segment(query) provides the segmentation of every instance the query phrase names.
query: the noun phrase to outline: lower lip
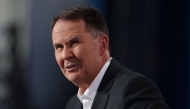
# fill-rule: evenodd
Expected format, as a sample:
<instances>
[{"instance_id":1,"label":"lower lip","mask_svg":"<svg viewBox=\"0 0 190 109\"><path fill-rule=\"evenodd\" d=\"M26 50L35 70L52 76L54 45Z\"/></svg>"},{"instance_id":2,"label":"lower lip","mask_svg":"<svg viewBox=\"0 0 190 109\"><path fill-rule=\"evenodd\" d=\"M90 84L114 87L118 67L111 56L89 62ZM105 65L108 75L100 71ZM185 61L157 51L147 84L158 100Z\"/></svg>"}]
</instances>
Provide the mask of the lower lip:
<instances>
[{"instance_id":1,"label":"lower lip","mask_svg":"<svg viewBox=\"0 0 190 109\"><path fill-rule=\"evenodd\" d=\"M67 68L68 73L69 72L73 72L76 71L76 67L78 66L74 66L70 68Z\"/></svg>"}]
</instances>

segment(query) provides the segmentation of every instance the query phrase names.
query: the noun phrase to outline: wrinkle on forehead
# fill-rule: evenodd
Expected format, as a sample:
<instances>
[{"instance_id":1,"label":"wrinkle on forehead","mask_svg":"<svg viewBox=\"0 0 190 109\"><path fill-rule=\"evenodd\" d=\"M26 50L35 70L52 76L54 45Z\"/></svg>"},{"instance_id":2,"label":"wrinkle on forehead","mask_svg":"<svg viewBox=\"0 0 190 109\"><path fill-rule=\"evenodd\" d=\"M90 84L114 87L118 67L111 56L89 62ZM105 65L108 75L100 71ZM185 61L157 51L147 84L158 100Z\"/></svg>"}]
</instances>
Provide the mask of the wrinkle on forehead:
<instances>
[{"instance_id":1,"label":"wrinkle on forehead","mask_svg":"<svg viewBox=\"0 0 190 109\"><path fill-rule=\"evenodd\" d=\"M53 29L52 34L52 39L56 38L57 37L67 37L79 35L82 35L82 32L85 31L84 28L84 23L82 22L77 21L79 22L74 21L76 22L72 21L68 21L58 20Z\"/></svg>"},{"instance_id":2,"label":"wrinkle on forehead","mask_svg":"<svg viewBox=\"0 0 190 109\"><path fill-rule=\"evenodd\" d=\"M62 34L67 35L72 34L70 35L75 34L81 34L83 33L79 30L75 29L61 30L62 29L58 30L52 33L53 37L55 35L60 35L58 34L64 35Z\"/></svg>"},{"instance_id":3,"label":"wrinkle on forehead","mask_svg":"<svg viewBox=\"0 0 190 109\"><path fill-rule=\"evenodd\" d=\"M59 32L64 31L62 32L66 31L75 30L86 31L86 27L84 21L80 20L79 21L75 21L63 20L61 19L57 21L54 27L52 32L56 33Z\"/></svg>"},{"instance_id":4,"label":"wrinkle on forehead","mask_svg":"<svg viewBox=\"0 0 190 109\"><path fill-rule=\"evenodd\" d=\"M82 32L78 31L77 31L73 29L74 30L62 31L54 33L52 38L53 40L53 42L58 42L56 41L61 42L68 42L72 39L77 37L81 40L82 39L81 35L82 37Z\"/></svg>"},{"instance_id":5,"label":"wrinkle on forehead","mask_svg":"<svg viewBox=\"0 0 190 109\"><path fill-rule=\"evenodd\" d=\"M86 38L85 37L85 36L89 36L93 38L93 37L86 29L85 24L82 20L80 21L81 20L78 21L58 20L54 27L52 32L52 36L53 42L58 42L56 41L61 42L59 41L64 42L66 42L75 37L77 37L84 43L90 42L88 40L90 39Z\"/></svg>"},{"instance_id":6,"label":"wrinkle on forehead","mask_svg":"<svg viewBox=\"0 0 190 109\"><path fill-rule=\"evenodd\" d=\"M81 20L82 21L75 21L61 20L61 19L57 21L52 31L52 35L55 35L59 33L62 34L66 34L69 33L67 34L72 33L81 33L82 31L86 31L85 27L85 23Z\"/></svg>"}]
</instances>

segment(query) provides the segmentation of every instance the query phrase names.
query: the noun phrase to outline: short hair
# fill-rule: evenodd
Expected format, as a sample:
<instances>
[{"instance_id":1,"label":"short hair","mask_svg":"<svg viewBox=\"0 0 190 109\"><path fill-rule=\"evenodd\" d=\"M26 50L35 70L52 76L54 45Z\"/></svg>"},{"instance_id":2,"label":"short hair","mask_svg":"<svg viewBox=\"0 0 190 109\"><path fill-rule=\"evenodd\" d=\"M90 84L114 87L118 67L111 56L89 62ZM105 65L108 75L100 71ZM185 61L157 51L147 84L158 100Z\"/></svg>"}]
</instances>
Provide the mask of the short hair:
<instances>
[{"instance_id":1,"label":"short hair","mask_svg":"<svg viewBox=\"0 0 190 109\"><path fill-rule=\"evenodd\" d=\"M69 8L66 10L62 12L55 17L54 18L53 20L51 29L53 30L53 28L55 24L59 19L68 20L78 20L82 19L85 23L86 27L86 30L92 34L93 35L95 35L95 34L92 33L96 33L96 35L100 35L103 34L107 35L109 37L108 29L105 21L102 15L98 9L92 7L82 6L75 6L70 8ZM93 36L95 37L97 36Z\"/></svg>"},{"instance_id":2,"label":"short hair","mask_svg":"<svg viewBox=\"0 0 190 109\"><path fill-rule=\"evenodd\" d=\"M73 21L82 19L85 23L86 29L91 35L92 33L92 36L96 38L97 37L100 35L104 34L109 38L108 28L107 27L106 22L104 18L99 10L93 7L83 6L79 6L81 5L77 6L71 7L62 12L55 17L54 18L52 23L51 30L53 30L55 24L59 19L68 20L72 20L70 21L74 20ZM108 48L110 52L110 45Z\"/></svg>"}]
</instances>

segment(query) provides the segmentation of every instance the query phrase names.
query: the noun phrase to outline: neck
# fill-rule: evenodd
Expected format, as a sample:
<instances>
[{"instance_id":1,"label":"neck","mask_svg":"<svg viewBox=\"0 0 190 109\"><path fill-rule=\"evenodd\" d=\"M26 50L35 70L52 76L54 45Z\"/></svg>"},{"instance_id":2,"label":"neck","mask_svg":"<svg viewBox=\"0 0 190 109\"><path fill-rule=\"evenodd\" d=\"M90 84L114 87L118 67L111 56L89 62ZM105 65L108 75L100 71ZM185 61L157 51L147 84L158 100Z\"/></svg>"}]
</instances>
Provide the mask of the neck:
<instances>
[{"instance_id":1,"label":"neck","mask_svg":"<svg viewBox=\"0 0 190 109\"><path fill-rule=\"evenodd\" d=\"M79 85L78 84L79 88L79 92L82 96L83 94L90 85L92 82L96 77L99 73L98 71L96 74L96 75L93 76L93 80L91 77L92 80L87 84L88 83L82 83L82 87ZM99 71L101 70L104 65L110 57L109 51L107 50L104 55L103 54L101 61L102 59L101 65Z\"/></svg>"}]
</instances>

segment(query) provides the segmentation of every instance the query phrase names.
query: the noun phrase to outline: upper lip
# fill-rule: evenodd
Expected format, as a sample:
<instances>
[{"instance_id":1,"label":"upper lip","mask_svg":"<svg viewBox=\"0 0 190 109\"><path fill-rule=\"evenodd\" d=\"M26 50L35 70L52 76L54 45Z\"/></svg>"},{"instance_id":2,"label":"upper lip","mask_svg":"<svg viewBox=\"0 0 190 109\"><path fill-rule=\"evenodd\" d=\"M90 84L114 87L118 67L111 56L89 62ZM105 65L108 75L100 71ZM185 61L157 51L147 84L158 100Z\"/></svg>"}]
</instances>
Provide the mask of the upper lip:
<instances>
[{"instance_id":1,"label":"upper lip","mask_svg":"<svg viewBox=\"0 0 190 109\"><path fill-rule=\"evenodd\" d=\"M66 66L67 69L69 69L78 65L73 65L75 64Z\"/></svg>"}]
</instances>

